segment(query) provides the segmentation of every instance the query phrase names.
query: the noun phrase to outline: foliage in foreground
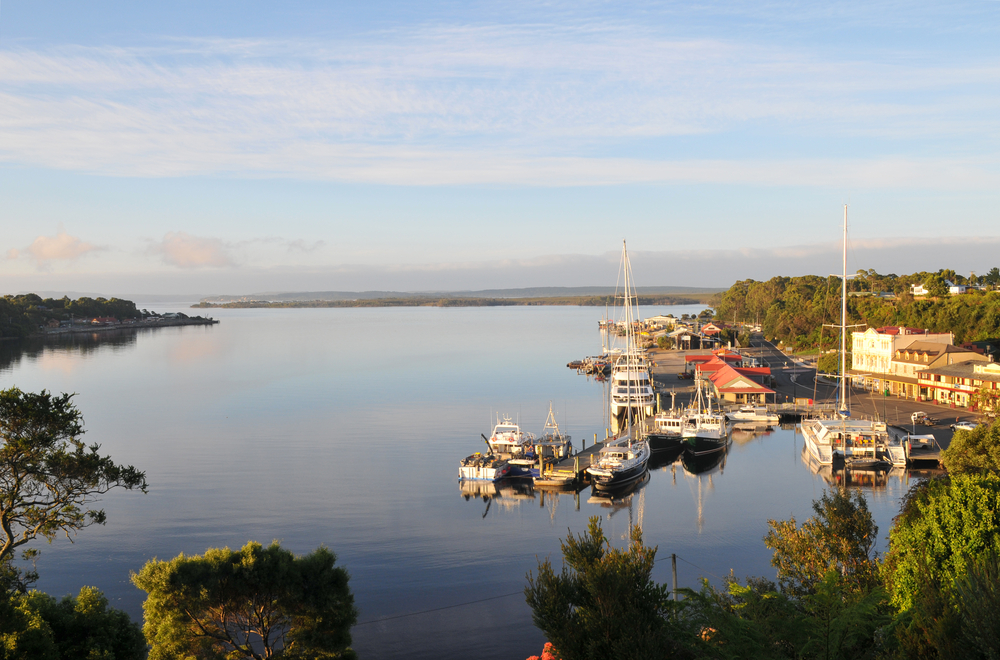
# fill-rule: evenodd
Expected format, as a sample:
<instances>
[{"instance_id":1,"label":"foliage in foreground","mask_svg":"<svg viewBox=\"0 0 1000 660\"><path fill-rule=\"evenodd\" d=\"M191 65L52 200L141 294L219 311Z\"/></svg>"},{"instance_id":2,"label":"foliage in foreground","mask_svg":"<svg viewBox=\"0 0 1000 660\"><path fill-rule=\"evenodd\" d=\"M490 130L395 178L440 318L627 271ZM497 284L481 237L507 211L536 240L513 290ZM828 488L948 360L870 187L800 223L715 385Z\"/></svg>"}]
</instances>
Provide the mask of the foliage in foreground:
<instances>
[{"instance_id":1,"label":"foliage in foreground","mask_svg":"<svg viewBox=\"0 0 1000 660\"><path fill-rule=\"evenodd\" d=\"M86 445L78 438L84 432L81 414L71 401L73 394L53 395L45 391L37 394L11 388L0 392L0 561L8 575L15 570L10 563L16 550L38 537L51 541L60 533L70 537L79 530L94 524L105 524L105 511L93 507L99 496L115 488L146 490L145 474L130 466L122 466L99 454L99 444Z\"/></svg>"},{"instance_id":2,"label":"foliage in foreground","mask_svg":"<svg viewBox=\"0 0 1000 660\"><path fill-rule=\"evenodd\" d=\"M964 474L1000 474L1000 424L982 424L971 430L959 429L954 434L948 448L942 452L941 460L949 474L953 476Z\"/></svg>"},{"instance_id":3,"label":"foliage in foreground","mask_svg":"<svg viewBox=\"0 0 1000 660\"><path fill-rule=\"evenodd\" d=\"M100 591L90 587L83 587L77 597L67 596L60 601L46 594L35 591L25 594L5 594L0 609L0 660L140 660L146 656L146 645L139 626L131 621L126 613L108 607L108 601Z\"/></svg>"},{"instance_id":4,"label":"foliage in foreground","mask_svg":"<svg viewBox=\"0 0 1000 660\"><path fill-rule=\"evenodd\" d=\"M934 585L949 598L954 596L951 586L965 574L972 561L1000 547L1000 475L958 475L948 479L938 479L929 482L912 495L890 535L890 549L886 556L885 575L893 604L903 610L911 609L927 585Z\"/></svg>"},{"instance_id":5,"label":"foliage in foreground","mask_svg":"<svg viewBox=\"0 0 1000 660\"><path fill-rule=\"evenodd\" d=\"M668 597L668 589L650 579L657 549L643 545L641 531L638 527L631 529L631 541L626 549L613 548L604 535L598 517L592 517L585 533L574 537L571 532L562 544L564 565L558 574L547 559L539 563L536 577L529 573L525 595L533 614L533 620L554 646L548 652L564 660L602 660L608 658L627 658L632 659L686 657L675 640L679 636L670 616L673 604Z\"/></svg>"},{"instance_id":6,"label":"foliage in foreground","mask_svg":"<svg viewBox=\"0 0 1000 660\"><path fill-rule=\"evenodd\" d=\"M357 618L345 568L335 567L336 555L322 547L300 558L273 542L268 548L252 541L239 550L210 549L202 556L181 555L169 561L150 560L132 579L135 585L146 592L144 633L150 646L149 660L248 658L259 660L275 657L311 659L354 658L349 630Z\"/></svg>"},{"instance_id":7,"label":"foliage in foreground","mask_svg":"<svg viewBox=\"0 0 1000 660\"><path fill-rule=\"evenodd\" d=\"M815 514L798 528L794 517L786 521L769 520L770 530L764 538L765 545L774 552L771 564L778 569L778 577L784 592L797 595L811 594L816 592L820 584L827 580L831 571L841 576L839 586L855 593L869 593L878 583L878 564L874 546L879 532L861 492L839 489L832 492L826 492L811 504Z\"/></svg>"}]
</instances>

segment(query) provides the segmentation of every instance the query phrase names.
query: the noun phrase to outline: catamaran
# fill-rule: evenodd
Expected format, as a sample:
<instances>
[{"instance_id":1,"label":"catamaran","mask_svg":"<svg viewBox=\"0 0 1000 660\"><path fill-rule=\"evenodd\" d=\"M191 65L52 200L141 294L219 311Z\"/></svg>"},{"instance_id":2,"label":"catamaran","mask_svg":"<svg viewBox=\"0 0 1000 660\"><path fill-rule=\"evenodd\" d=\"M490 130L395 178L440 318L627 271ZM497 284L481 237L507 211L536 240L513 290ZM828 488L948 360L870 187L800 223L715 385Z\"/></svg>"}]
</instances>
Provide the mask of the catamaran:
<instances>
[{"instance_id":1,"label":"catamaran","mask_svg":"<svg viewBox=\"0 0 1000 660\"><path fill-rule=\"evenodd\" d=\"M806 419L801 425L806 450L820 464L827 465L839 460L854 464L875 464L883 461L898 466L906 466L906 451L901 442L890 435L885 422L857 419L851 419L849 410L846 365L847 241L847 204L844 208L843 243L843 270L841 300L839 399L840 410L834 419Z\"/></svg>"}]
</instances>

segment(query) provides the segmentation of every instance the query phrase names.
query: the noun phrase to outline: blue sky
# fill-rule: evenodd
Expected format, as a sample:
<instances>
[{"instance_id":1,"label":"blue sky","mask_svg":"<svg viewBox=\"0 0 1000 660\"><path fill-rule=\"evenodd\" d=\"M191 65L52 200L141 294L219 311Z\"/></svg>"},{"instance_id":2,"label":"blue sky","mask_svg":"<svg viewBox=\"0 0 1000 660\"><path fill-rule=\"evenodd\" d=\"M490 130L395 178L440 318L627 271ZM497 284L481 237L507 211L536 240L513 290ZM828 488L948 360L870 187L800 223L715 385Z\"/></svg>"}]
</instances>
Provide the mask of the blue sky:
<instances>
[{"instance_id":1,"label":"blue sky","mask_svg":"<svg viewBox=\"0 0 1000 660\"><path fill-rule=\"evenodd\" d=\"M6 291L59 290L123 293L241 293L282 290L448 290L513 287L613 285L621 240L628 239L636 282L641 285L727 286L737 279L838 271L842 204L850 203L851 267L901 273L942 268L981 272L1000 264L1000 3L594 2L296 2L21 2L0 5L0 278Z\"/></svg>"}]
</instances>

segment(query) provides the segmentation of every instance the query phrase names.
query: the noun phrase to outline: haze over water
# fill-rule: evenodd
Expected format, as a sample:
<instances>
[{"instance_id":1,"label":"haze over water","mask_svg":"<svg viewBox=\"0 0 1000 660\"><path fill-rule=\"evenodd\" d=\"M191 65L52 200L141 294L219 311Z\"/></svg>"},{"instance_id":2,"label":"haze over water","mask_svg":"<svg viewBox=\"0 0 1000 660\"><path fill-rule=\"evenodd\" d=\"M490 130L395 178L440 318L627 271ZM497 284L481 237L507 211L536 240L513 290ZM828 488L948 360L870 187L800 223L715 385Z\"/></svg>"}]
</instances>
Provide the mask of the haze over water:
<instances>
[{"instance_id":1,"label":"haze over water","mask_svg":"<svg viewBox=\"0 0 1000 660\"><path fill-rule=\"evenodd\" d=\"M566 362L600 351L597 323L605 310L595 307L489 307L267 310L209 310L222 323L211 327L166 328L99 343L83 339L51 346L0 346L0 387L73 392L86 421L85 441L101 443L103 453L147 471L150 493L113 492L104 498L109 523L41 548L39 589L60 596L91 584L140 621L143 594L129 583L129 574L151 558L203 553L205 548L277 540L298 554L326 544L349 571L361 622L353 631L355 649L365 658L450 658L473 649L479 658L522 658L540 651L544 638L533 626L522 592L526 574L548 555L559 565L559 540L585 529L589 516L601 516L606 533L617 545L641 516L646 543L660 546L654 579L670 583L670 553L677 553L680 586L697 587L701 575L717 582L726 574L775 576L762 540L769 518L804 520L828 483L803 462L801 437L786 429L734 443L721 467L699 477L686 472L680 462L656 468L640 491L615 505L590 499L590 490L559 495L524 489L502 489L494 500L460 488L457 478L458 459L480 449L497 411L519 418L524 430L540 433L551 401L559 422L577 446L605 433L607 404L604 386L565 367ZM892 474L879 489L865 489L883 540L908 484L905 473ZM644 308L639 315L697 313L701 306Z\"/></svg>"}]
</instances>

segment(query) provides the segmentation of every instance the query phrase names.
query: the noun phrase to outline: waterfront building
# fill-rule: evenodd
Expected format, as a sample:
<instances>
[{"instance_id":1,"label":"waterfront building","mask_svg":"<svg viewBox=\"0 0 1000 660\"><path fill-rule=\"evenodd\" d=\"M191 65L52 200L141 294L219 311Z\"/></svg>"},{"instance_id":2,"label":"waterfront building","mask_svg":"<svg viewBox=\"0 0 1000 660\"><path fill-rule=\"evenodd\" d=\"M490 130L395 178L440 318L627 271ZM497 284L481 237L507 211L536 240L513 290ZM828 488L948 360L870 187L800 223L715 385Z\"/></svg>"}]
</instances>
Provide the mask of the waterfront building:
<instances>
[{"instance_id":1,"label":"waterfront building","mask_svg":"<svg viewBox=\"0 0 1000 660\"><path fill-rule=\"evenodd\" d=\"M943 405L954 407L969 407L972 394L985 385L987 389L1000 390L1000 364L989 362L981 355L979 360L970 360L943 364L922 370L918 375L921 391L926 393L927 400L931 400Z\"/></svg>"},{"instance_id":2,"label":"waterfront building","mask_svg":"<svg viewBox=\"0 0 1000 660\"><path fill-rule=\"evenodd\" d=\"M922 367L932 366L946 352L962 351L953 345L953 333L931 333L927 330L897 326L889 326L852 333L852 364L850 372L855 384L872 391L885 392L910 399L921 400L916 373ZM906 351L918 341L920 346Z\"/></svg>"}]
</instances>

